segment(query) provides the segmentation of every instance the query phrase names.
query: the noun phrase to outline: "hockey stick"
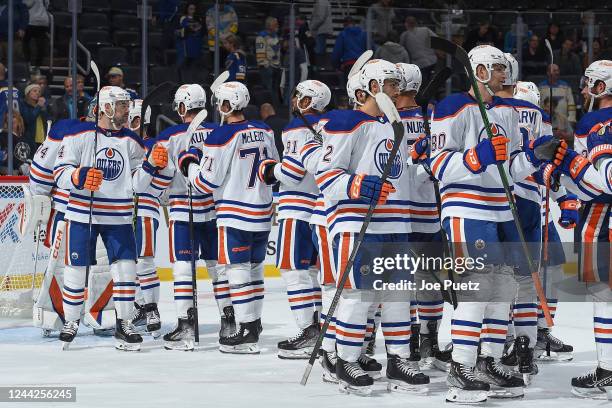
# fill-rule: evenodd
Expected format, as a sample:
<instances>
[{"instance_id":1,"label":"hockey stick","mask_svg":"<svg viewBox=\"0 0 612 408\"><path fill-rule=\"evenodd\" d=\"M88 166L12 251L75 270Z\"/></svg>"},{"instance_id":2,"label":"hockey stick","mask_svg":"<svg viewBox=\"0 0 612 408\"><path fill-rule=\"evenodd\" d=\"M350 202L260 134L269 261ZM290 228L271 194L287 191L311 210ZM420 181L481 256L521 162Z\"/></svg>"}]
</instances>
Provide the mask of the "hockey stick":
<instances>
[{"instance_id":1,"label":"hockey stick","mask_svg":"<svg viewBox=\"0 0 612 408\"><path fill-rule=\"evenodd\" d=\"M351 77L359 71L367 61L371 59L373 55L374 54L372 50L365 50L367 51L363 52L353 65L350 70L348 74L347 79Z\"/></svg>"},{"instance_id":2,"label":"hockey stick","mask_svg":"<svg viewBox=\"0 0 612 408\"><path fill-rule=\"evenodd\" d=\"M545 284L547 280L548 260L548 254L549 232L548 228L550 209L550 183L546 183L545 190L545 220L544 235L542 251L542 263L541 267L543 272ZM552 84L549 83L549 112L552 128L553 116L553 103L552 94L553 96ZM545 39L545 45L549 53L550 61L550 68L552 73L552 66L554 62L554 54L550 43L548 39Z\"/></svg>"},{"instance_id":3,"label":"hockey stick","mask_svg":"<svg viewBox=\"0 0 612 408\"><path fill-rule=\"evenodd\" d=\"M540 279L538 271L535 267L531 258L524 235L515 202L509 184L507 176L502 164L498 163L496 164L504 190L513 218L519 237L523 253L527 261L534 283L535 287L544 315L549 326L553 327L553 322ZM475 75L472 69L468 54L463 48L445 39L438 37L431 37L430 42L431 48L435 49L454 56L464 67L469 77L474 94L487 135L489 139L493 138L491 127L478 85Z\"/></svg>"},{"instance_id":4,"label":"hockey stick","mask_svg":"<svg viewBox=\"0 0 612 408\"><path fill-rule=\"evenodd\" d=\"M349 257L344 270L340 276L337 288L316 342L312 351L301 381L301 385L306 385L309 376L315 362L324 337L337 306L340 299L341 294L349 276L349 272L352 268L356 257L358 253L376 206L377 202L372 202L369 207L358 235L354 242L354 246ZM404 126L398 113L393 103L389 97L381 91L375 95L376 102L381 110L392 124L394 135L393 147L386 162L380 179L385 182L390 172L399 148L402 142L404 135Z\"/></svg>"},{"instance_id":5,"label":"hockey stick","mask_svg":"<svg viewBox=\"0 0 612 408\"><path fill-rule=\"evenodd\" d=\"M144 98L141 106L140 119L140 124L139 135L141 139L143 138L144 120L147 109L153 104L159 101L166 100L171 90L176 87L176 83L169 81L164 82L155 88Z\"/></svg>"},{"instance_id":6,"label":"hockey stick","mask_svg":"<svg viewBox=\"0 0 612 408\"><path fill-rule=\"evenodd\" d=\"M451 69L445 66L441 71L437 72L434 77L421 92L417 95L415 99L417 103L421 108L423 116L424 132L431 142L431 134L428 113L428 107L429 101L438 88L452 75ZM428 143L428 156L427 161L421 163L426 172L428 173L433 183L436 205L440 217L441 214L441 198L439 188L439 182L434 176L429 163L431 154L431 145ZM450 288L450 293L443 289L444 286L438 277L432 270L431 272L434 278L440 285L442 296L445 302L450 303L456 310L457 304L457 296L453 287ZM450 246L440 218L441 236L443 248L448 255L452 254ZM448 268L447 275L449 280L453 282L453 272Z\"/></svg>"}]
</instances>

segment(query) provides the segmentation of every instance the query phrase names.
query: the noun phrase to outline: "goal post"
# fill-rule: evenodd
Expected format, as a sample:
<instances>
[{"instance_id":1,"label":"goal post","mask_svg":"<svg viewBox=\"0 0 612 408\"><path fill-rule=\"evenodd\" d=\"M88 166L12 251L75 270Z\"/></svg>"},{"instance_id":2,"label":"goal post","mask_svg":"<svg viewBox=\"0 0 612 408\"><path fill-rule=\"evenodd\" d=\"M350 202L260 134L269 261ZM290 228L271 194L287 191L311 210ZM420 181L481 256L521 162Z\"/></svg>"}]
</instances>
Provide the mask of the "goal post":
<instances>
[{"instance_id":1,"label":"goal post","mask_svg":"<svg viewBox=\"0 0 612 408\"><path fill-rule=\"evenodd\" d=\"M28 176L0 176L0 319L9 318L31 318L34 300L41 285L48 258L48 250L43 244L46 232L43 228L21 237L19 231L20 212L24 210L24 188L28 183ZM40 240L38 247L38 262L35 261L37 240Z\"/></svg>"}]
</instances>

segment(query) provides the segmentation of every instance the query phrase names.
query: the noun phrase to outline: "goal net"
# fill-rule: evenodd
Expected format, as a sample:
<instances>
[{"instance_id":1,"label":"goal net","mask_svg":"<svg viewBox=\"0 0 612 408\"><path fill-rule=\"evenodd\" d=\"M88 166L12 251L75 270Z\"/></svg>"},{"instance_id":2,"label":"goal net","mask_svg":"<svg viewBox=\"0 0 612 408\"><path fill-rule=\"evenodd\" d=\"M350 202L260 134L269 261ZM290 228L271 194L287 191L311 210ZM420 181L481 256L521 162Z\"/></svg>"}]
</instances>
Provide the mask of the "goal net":
<instances>
[{"instance_id":1,"label":"goal net","mask_svg":"<svg viewBox=\"0 0 612 408\"><path fill-rule=\"evenodd\" d=\"M28 182L28 177L0 176L0 318L31 318L34 299L41 285L48 256L48 250L43 244L45 237L45 232L43 227L31 234L21 237L19 233L19 215L24 206L24 195L23 188ZM39 241L38 256L38 261L36 261L36 251L37 241Z\"/></svg>"}]
</instances>

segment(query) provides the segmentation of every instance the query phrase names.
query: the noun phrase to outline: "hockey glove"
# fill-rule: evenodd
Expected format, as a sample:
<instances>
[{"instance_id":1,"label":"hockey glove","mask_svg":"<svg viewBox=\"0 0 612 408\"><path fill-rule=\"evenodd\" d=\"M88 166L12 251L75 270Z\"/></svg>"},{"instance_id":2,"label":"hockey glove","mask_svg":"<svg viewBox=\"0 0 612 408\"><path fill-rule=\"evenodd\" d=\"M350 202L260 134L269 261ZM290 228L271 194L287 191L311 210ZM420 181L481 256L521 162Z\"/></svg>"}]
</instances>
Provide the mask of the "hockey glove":
<instances>
[{"instance_id":1,"label":"hockey glove","mask_svg":"<svg viewBox=\"0 0 612 408\"><path fill-rule=\"evenodd\" d=\"M203 154L201 150L195 146L191 146L188 150L180 152L178 156L178 166L180 170L184 177L188 177L188 172L190 164L199 164L202 158Z\"/></svg>"},{"instance_id":2,"label":"hockey glove","mask_svg":"<svg viewBox=\"0 0 612 408\"><path fill-rule=\"evenodd\" d=\"M502 163L508 159L508 145L509 139L503 136L496 136L491 139L485 139L480 142L474 147L466 151L463 156L464 164L472 173L477 174L485 171L487 166L493 164Z\"/></svg>"},{"instance_id":3,"label":"hockey glove","mask_svg":"<svg viewBox=\"0 0 612 408\"><path fill-rule=\"evenodd\" d=\"M146 159L143 163L143 169L148 173L153 175L157 173L157 171L164 169L168 163L168 153L166 148L156 143L152 148L147 154Z\"/></svg>"},{"instance_id":4,"label":"hockey glove","mask_svg":"<svg viewBox=\"0 0 612 408\"><path fill-rule=\"evenodd\" d=\"M413 144L409 148L409 153L413 164L416 164L422 161L427 159L427 155L429 140L425 135L422 135L415 139Z\"/></svg>"},{"instance_id":5,"label":"hockey glove","mask_svg":"<svg viewBox=\"0 0 612 408\"><path fill-rule=\"evenodd\" d=\"M562 197L560 197L557 201L561 210L561 214L558 222L561 227L565 229L572 229L576 226L578 221L579 215L578 209L580 208L580 204L578 200L576 195L572 194L567 194Z\"/></svg>"},{"instance_id":6,"label":"hockey glove","mask_svg":"<svg viewBox=\"0 0 612 408\"><path fill-rule=\"evenodd\" d=\"M102 178L103 174L101 170L95 168L89 167L79 167L73 171L72 176L72 182L75 187L79 190L86 189L92 191L98 191L102 182Z\"/></svg>"},{"instance_id":7,"label":"hockey glove","mask_svg":"<svg viewBox=\"0 0 612 408\"><path fill-rule=\"evenodd\" d=\"M573 150L568 149L565 154L561 162L558 167L560 172L567 175L577 184L581 181L589 166L589 161L584 157L578 153Z\"/></svg>"},{"instance_id":8,"label":"hockey glove","mask_svg":"<svg viewBox=\"0 0 612 408\"><path fill-rule=\"evenodd\" d=\"M549 163L542 166L538 172L532 173L537 183L556 192L560 188L560 183L559 179L561 174L557 166L551 163Z\"/></svg>"},{"instance_id":9,"label":"hockey glove","mask_svg":"<svg viewBox=\"0 0 612 408\"><path fill-rule=\"evenodd\" d=\"M593 128L587 138L587 145L589 153L589 159L597 169L599 160L612 157L612 125L609 124L605 126L602 123Z\"/></svg>"},{"instance_id":10,"label":"hockey glove","mask_svg":"<svg viewBox=\"0 0 612 408\"><path fill-rule=\"evenodd\" d=\"M260 161L258 167L258 177L261 181L267 185L274 185L278 181L274 174L274 169L278 162L272 159L265 159Z\"/></svg>"},{"instance_id":11,"label":"hockey glove","mask_svg":"<svg viewBox=\"0 0 612 408\"><path fill-rule=\"evenodd\" d=\"M349 180L349 190L348 194L351 199L358 199L369 204L375 202L379 205L384 204L387 200L389 194L396 191L392 184L387 181L383 182L379 176L373 176L361 174L351 176Z\"/></svg>"},{"instance_id":12,"label":"hockey glove","mask_svg":"<svg viewBox=\"0 0 612 408\"><path fill-rule=\"evenodd\" d=\"M559 140L550 135L546 135L534 140L533 140L523 148L529 161L535 166L539 166L544 162L550 162L558 166L561 162L567 150L567 143L563 140Z\"/></svg>"}]
</instances>

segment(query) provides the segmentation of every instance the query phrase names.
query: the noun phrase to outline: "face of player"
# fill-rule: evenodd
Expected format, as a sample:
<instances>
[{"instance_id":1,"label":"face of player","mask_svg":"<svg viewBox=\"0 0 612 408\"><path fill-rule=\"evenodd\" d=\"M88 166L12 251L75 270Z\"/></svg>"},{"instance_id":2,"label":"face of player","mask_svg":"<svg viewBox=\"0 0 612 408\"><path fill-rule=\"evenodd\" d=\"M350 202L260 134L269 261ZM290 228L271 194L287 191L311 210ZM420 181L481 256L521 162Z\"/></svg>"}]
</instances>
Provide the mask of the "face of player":
<instances>
[{"instance_id":1,"label":"face of player","mask_svg":"<svg viewBox=\"0 0 612 408\"><path fill-rule=\"evenodd\" d=\"M506 80L506 76L505 67L500 64L494 64L491 71L491 77L488 83L488 87L489 86L493 92L500 92L503 88L503 84Z\"/></svg>"},{"instance_id":2,"label":"face of player","mask_svg":"<svg viewBox=\"0 0 612 408\"><path fill-rule=\"evenodd\" d=\"M588 112L590 107L593 96L589 94L588 78L584 77L582 81L583 82L582 87L581 94L584 100L583 107L584 112ZM592 89L592 94L598 94L604 91L606 85L601 81L596 81L595 85ZM599 107L599 98L595 98L592 109L597 110Z\"/></svg>"},{"instance_id":3,"label":"face of player","mask_svg":"<svg viewBox=\"0 0 612 408\"><path fill-rule=\"evenodd\" d=\"M115 110L113 118L113 121L116 127L119 128L126 124L128 119L129 111L129 101L119 101L115 103Z\"/></svg>"},{"instance_id":4,"label":"face of player","mask_svg":"<svg viewBox=\"0 0 612 408\"><path fill-rule=\"evenodd\" d=\"M399 85L399 81L394 79L386 79L384 82L382 90L385 94L391 98L393 102L395 102L400 92Z\"/></svg>"},{"instance_id":5,"label":"face of player","mask_svg":"<svg viewBox=\"0 0 612 408\"><path fill-rule=\"evenodd\" d=\"M311 101L311 97L305 96L306 97L302 97L302 99L298 101L297 96L295 99L295 103L300 109L304 109L310 105Z\"/></svg>"},{"instance_id":6,"label":"face of player","mask_svg":"<svg viewBox=\"0 0 612 408\"><path fill-rule=\"evenodd\" d=\"M140 117L135 117L130 124L130 129L136 132L138 132L140 127Z\"/></svg>"}]
</instances>

